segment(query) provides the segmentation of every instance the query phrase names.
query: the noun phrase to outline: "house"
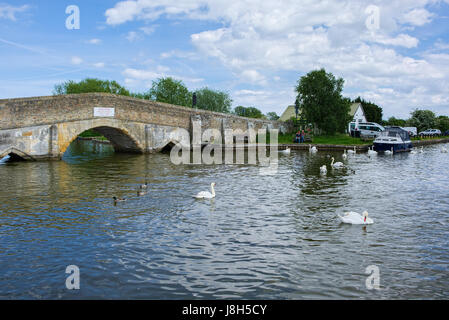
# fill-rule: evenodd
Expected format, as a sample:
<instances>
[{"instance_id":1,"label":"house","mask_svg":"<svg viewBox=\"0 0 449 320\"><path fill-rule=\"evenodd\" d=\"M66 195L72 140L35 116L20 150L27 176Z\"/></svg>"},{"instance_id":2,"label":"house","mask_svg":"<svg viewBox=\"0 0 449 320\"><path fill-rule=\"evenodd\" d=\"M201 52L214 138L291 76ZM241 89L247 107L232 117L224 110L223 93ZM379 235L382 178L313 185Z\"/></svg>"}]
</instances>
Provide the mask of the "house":
<instances>
[{"instance_id":1,"label":"house","mask_svg":"<svg viewBox=\"0 0 449 320\"><path fill-rule=\"evenodd\" d=\"M296 117L295 109L295 105L291 105L287 107L287 108L283 113L279 119L279 121L286 121ZM299 119L299 115L298 113L298 117Z\"/></svg>"},{"instance_id":2,"label":"house","mask_svg":"<svg viewBox=\"0 0 449 320\"><path fill-rule=\"evenodd\" d=\"M367 122L367 121L364 110L361 103L353 103L350 107L349 115L351 116L351 121L355 121L362 122ZM291 105L286 108L286 109L281 116L279 120L282 121L286 121L296 117L295 109L295 105ZM300 115L298 115L298 119L300 119Z\"/></svg>"},{"instance_id":3,"label":"house","mask_svg":"<svg viewBox=\"0 0 449 320\"><path fill-rule=\"evenodd\" d=\"M366 123L367 121L364 110L361 103L353 103L350 107L349 115L352 117L351 121L358 122L362 122Z\"/></svg>"}]
</instances>

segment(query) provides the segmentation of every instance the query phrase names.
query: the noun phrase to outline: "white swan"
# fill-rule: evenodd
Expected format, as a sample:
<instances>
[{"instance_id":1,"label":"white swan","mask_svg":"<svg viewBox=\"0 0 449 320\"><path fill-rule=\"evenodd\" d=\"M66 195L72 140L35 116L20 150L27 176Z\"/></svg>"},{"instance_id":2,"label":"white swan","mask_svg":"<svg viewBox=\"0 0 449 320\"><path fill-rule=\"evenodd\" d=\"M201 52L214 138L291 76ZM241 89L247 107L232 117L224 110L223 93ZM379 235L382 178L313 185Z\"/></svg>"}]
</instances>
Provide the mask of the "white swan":
<instances>
[{"instance_id":1,"label":"white swan","mask_svg":"<svg viewBox=\"0 0 449 320\"><path fill-rule=\"evenodd\" d=\"M346 149L345 148L343 155L342 156L343 160L347 160L348 157L346 153Z\"/></svg>"},{"instance_id":2,"label":"white swan","mask_svg":"<svg viewBox=\"0 0 449 320\"><path fill-rule=\"evenodd\" d=\"M353 150L349 149L348 152L350 154L356 154L356 147L355 145Z\"/></svg>"},{"instance_id":3,"label":"white swan","mask_svg":"<svg viewBox=\"0 0 449 320\"><path fill-rule=\"evenodd\" d=\"M326 174L327 173L327 169L326 165L324 165L320 167L320 173L322 174Z\"/></svg>"},{"instance_id":4,"label":"white swan","mask_svg":"<svg viewBox=\"0 0 449 320\"><path fill-rule=\"evenodd\" d=\"M375 222L370 218L368 216L368 212L364 211L362 215L356 212L347 212L342 216L338 215L338 216L343 223L352 224L365 225L369 224L373 224Z\"/></svg>"},{"instance_id":5,"label":"white swan","mask_svg":"<svg viewBox=\"0 0 449 320\"><path fill-rule=\"evenodd\" d=\"M211 192L205 191L200 192L193 198L200 199L211 199L216 197L214 188L216 184L214 183L212 183L211 186Z\"/></svg>"},{"instance_id":6,"label":"white swan","mask_svg":"<svg viewBox=\"0 0 449 320\"><path fill-rule=\"evenodd\" d=\"M441 152L444 153L448 153L448 149L443 146L441 149Z\"/></svg>"},{"instance_id":7,"label":"white swan","mask_svg":"<svg viewBox=\"0 0 449 320\"><path fill-rule=\"evenodd\" d=\"M386 150L385 153L387 155L393 155L394 151L393 147L392 146L391 150Z\"/></svg>"},{"instance_id":8,"label":"white swan","mask_svg":"<svg viewBox=\"0 0 449 320\"><path fill-rule=\"evenodd\" d=\"M331 167L333 168L340 169L338 168L343 168L344 166L345 165L341 162L338 162L334 163L335 160L333 156L332 158Z\"/></svg>"},{"instance_id":9,"label":"white swan","mask_svg":"<svg viewBox=\"0 0 449 320\"><path fill-rule=\"evenodd\" d=\"M368 154L370 156L375 156L379 153L375 151L374 152L374 147L370 148L369 147Z\"/></svg>"},{"instance_id":10,"label":"white swan","mask_svg":"<svg viewBox=\"0 0 449 320\"><path fill-rule=\"evenodd\" d=\"M314 153L318 152L318 149L314 146L312 147L309 143L309 152Z\"/></svg>"},{"instance_id":11,"label":"white swan","mask_svg":"<svg viewBox=\"0 0 449 320\"><path fill-rule=\"evenodd\" d=\"M410 154L416 154L417 152L417 151L413 149L413 150L410 151Z\"/></svg>"},{"instance_id":12,"label":"white swan","mask_svg":"<svg viewBox=\"0 0 449 320\"><path fill-rule=\"evenodd\" d=\"M421 153L424 153L424 150L422 145L419 152Z\"/></svg>"},{"instance_id":13,"label":"white swan","mask_svg":"<svg viewBox=\"0 0 449 320\"><path fill-rule=\"evenodd\" d=\"M289 148L288 148L284 150L279 151L282 153L285 154L290 154L291 153L291 149Z\"/></svg>"}]
</instances>

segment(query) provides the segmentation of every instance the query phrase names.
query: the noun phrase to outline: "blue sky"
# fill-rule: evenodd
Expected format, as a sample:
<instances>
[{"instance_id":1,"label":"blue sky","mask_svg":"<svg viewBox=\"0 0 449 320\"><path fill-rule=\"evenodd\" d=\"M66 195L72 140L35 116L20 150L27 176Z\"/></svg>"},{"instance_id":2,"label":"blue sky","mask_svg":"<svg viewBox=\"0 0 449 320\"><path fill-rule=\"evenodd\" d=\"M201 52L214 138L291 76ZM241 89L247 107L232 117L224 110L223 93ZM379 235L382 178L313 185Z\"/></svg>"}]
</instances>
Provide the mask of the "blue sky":
<instances>
[{"instance_id":1,"label":"blue sky","mask_svg":"<svg viewBox=\"0 0 449 320\"><path fill-rule=\"evenodd\" d=\"M274 111L280 114L295 98L294 87L298 79L310 71L321 67L346 80L344 95L354 98L359 96L383 106L385 119L390 116L407 117L414 108L428 108L439 114L449 114L449 0L329 1L303 0L283 1L267 0L262 2L253 0L229 1L161 0L95 1L0 1L0 98L51 95L54 85L67 80L80 80L86 77L95 77L115 80L135 92L146 91L157 78L171 76L182 80L191 90L205 86L230 92L235 105L254 106L265 112ZM71 4L80 8L80 30L66 29L66 8Z\"/></svg>"}]
</instances>

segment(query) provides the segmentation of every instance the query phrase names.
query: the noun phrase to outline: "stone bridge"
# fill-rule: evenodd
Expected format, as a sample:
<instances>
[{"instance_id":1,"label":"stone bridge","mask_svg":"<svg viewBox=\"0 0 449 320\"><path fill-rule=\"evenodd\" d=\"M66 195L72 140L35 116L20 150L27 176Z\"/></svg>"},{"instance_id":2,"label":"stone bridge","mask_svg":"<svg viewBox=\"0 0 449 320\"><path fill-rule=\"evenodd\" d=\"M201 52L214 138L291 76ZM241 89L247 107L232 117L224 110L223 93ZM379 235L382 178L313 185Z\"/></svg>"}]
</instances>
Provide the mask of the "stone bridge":
<instances>
[{"instance_id":1,"label":"stone bridge","mask_svg":"<svg viewBox=\"0 0 449 320\"><path fill-rule=\"evenodd\" d=\"M201 125L202 131L209 129L219 129L224 140L224 132L229 129L238 130L244 133L250 128L257 129L278 129L282 132L286 130L282 122L245 118L232 115L200 110L117 95L101 93L82 94L0 100L0 159L8 154L29 160L52 159L61 159L71 142L77 138L79 134L89 129L93 129L107 138L112 144L116 152L145 153L158 152L168 145L173 144L180 141L173 141L173 132L181 128L192 132L193 123ZM221 141L226 144L233 143L228 141Z\"/></svg>"}]
</instances>

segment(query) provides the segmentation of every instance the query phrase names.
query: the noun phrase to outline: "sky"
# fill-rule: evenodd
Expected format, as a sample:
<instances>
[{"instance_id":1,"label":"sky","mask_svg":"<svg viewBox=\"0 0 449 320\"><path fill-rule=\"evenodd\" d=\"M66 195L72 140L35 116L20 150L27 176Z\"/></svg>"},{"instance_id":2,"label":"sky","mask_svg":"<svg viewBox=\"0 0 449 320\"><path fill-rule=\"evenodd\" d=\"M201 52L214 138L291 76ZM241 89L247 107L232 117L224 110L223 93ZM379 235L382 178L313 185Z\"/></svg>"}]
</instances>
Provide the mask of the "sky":
<instances>
[{"instance_id":1,"label":"sky","mask_svg":"<svg viewBox=\"0 0 449 320\"><path fill-rule=\"evenodd\" d=\"M87 77L115 80L133 92L147 91L158 78L170 76L183 81L191 91L205 87L230 92L234 107L239 105L257 107L265 113L273 111L279 115L296 100L295 87L299 79L310 71L322 68L345 80L344 95L353 99L359 96L382 106L385 120L391 116L406 119L415 108L432 110L438 115L449 115L449 0L372 0L368 1L316 0L202 0L134 0L122 1L0 0L0 99L22 97L51 95L55 85L68 80L81 80ZM76 6L79 10L79 29L76 20L69 6Z\"/></svg>"}]
</instances>

